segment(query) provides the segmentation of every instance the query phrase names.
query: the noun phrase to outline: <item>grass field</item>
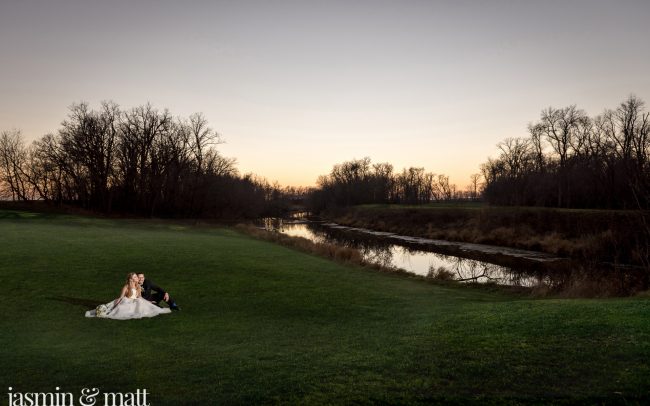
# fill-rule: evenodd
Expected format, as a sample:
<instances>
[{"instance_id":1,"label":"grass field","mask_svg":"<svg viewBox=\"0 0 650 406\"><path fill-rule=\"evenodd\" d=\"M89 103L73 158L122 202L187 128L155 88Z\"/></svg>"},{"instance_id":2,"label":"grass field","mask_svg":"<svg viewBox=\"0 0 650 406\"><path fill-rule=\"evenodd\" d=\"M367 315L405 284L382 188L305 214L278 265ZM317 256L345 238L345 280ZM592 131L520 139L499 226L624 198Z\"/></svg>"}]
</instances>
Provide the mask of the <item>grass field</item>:
<instances>
[{"instance_id":1,"label":"grass field","mask_svg":"<svg viewBox=\"0 0 650 406\"><path fill-rule=\"evenodd\" d=\"M650 394L650 300L643 297L601 300L536 300L464 287L446 287L405 277L345 266L248 237L227 229L140 220L112 220L0 210L0 388L23 392L52 392L57 385L65 392L79 393L82 388L97 387L103 392L129 392L146 387L151 405L283 403L330 403L375 402L410 403L437 401L515 403L594 401L601 397L612 403L643 402ZM114 298L129 271L140 271L170 291L184 310L150 319L125 321L83 318L85 310ZM0 404L7 404L8 394L1 394Z\"/></svg>"}]
</instances>

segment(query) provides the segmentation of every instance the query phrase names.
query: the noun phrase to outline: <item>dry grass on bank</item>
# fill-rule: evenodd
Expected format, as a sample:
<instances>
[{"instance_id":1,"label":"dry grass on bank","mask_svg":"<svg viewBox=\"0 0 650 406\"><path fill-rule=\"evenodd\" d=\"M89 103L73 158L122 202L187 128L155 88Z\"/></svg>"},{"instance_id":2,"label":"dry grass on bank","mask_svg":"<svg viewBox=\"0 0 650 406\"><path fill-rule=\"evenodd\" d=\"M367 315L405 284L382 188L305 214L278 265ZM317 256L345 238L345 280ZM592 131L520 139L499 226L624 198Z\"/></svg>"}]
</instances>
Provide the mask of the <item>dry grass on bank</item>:
<instances>
[{"instance_id":1,"label":"dry grass on bank","mask_svg":"<svg viewBox=\"0 0 650 406\"><path fill-rule=\"evenodd\" d=\"M260 239L273 242L287 247L294 248L300 251L310 253L339 262L364 266L369 264L363 258L361 254L358 250L351 248L338 246L333 244L321 243L315 243L305 238L300 237L288 236L278 232L268 231L249 224L238 224L235 228L239 231L247 235Z\"/></svg>"},{"instance_id":2,"label":"dry grass on bank","mask_svg":"<svg viewBox=\"0 0 650 406\"><path fill-rule=\"evenodd\" d=\"M495 245L539 251L570 258L647 266L648 246L650 237L642 226L641 216L650 216L646 212L628 211L559 210L538 208L520 208L486 207L481 209L445 208L397 208L360 206L335 210L324 214L326 217L339 224L419 237Z\"/></svg>"}]
</instances>

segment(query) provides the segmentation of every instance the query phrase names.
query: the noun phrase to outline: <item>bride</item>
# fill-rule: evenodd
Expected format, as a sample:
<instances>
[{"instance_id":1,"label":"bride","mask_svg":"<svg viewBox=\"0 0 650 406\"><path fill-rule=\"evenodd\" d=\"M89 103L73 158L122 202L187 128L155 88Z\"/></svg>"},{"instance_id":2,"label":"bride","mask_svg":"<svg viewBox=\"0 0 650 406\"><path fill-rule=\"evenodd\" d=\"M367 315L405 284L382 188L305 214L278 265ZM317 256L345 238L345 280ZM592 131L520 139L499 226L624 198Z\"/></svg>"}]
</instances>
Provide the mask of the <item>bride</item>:
<instances>
[{"instance_id":1,"label":"bride","mask_svg":"<svg viewBox=\"0 0 650 406\"><path fill-rule=\"evenodd\" d=\"M141 297L141 289L138 277L136 273L128 273L126 282L121 291L120 297L104 305L97 306L97 309L85 312L85 317L101 317L122 320L156 316L160 314L164 314L172 312L169 308L161 308Z\"/></svg>"}]
</instances>

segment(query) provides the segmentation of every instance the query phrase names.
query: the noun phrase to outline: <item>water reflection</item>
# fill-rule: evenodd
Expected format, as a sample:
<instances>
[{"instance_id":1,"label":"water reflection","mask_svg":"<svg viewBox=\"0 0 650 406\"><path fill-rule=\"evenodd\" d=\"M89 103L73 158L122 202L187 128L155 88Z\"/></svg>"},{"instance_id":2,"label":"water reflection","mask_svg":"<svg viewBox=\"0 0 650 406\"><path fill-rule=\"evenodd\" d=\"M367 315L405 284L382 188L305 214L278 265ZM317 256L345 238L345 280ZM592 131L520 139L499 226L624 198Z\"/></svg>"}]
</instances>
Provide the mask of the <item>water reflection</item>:
<instances>
[{"instance_id":1,"label":"water reflection","mask_svg":"<svg viewBox=\"0 0 650 406\"><path fill-rule=\"evenodd\" d=\"M261 227L291 236L301 237L317 243L328 243L357 249L366 261L431 278L451 280L462 282L490 283L550 290L560 292L569 292L578 296L601 296L624 295L647 287L647 281L643 274L634 270L613 267L603 268L563 260L544 254L506 248L454 243L440 245L424 243L429 240L397 236L391 233L380 233L367 230L350 228L328 223L308 221L304 215L290 219L267 218L262 220ZM481 248L488 247L482 253L478 251L472 253L463 249L466 245ZM450 247L470 257L451 255L443 250Z\"/></svg>"},{"instance_id":2,"label":"water reflection","mask_svg":"<svg viewBox=\"0 0 650 406\"><path fill-rule=\"evenodd\" d=\"M335 228L327 225L300 220L269 219L263 220L263 226L268 230L278 231L291 236L302 237L318 243L328 243L357 249L366 261L378 264L384 267L401 269L418 275L441 279L451 279L464 282L492 282L502 284L514 284L526 286L531 286L536 283L536 279L523 277L518 273L513 272L511 268L483 261L438 253L396 244L386 241L379 236L372 238L340 228Z\"/></svg>"}]
</instances>

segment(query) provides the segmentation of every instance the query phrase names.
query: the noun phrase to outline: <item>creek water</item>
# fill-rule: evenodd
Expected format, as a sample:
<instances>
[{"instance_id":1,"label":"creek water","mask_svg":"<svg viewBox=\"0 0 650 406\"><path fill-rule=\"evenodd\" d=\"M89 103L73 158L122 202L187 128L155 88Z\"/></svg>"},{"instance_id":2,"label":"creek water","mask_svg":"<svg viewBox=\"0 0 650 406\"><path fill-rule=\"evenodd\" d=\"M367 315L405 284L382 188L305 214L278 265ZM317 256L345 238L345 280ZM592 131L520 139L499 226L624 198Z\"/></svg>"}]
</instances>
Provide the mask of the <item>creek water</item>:
<instances>
[{"instance_id":1,"label":"creek water","mask_svg":"<svg viewBox=\"0 0 650 406\"><path fill-rule=\"evenodd\" d=\"M487 245L420 238L345 226L329 222L309 220L304 213L299 213L290 218L265 218L257 225L267 230L304 238L316 243L327 243L357 249L366 261L427 277L456 280L460 282L493 283L502 285L543 288L559 291L569 290L588 292L574 292L578 295L597 296L626 295L645 288L645 281L638 269L631 268L581 263L539 252Z\"/></svg>"}]
</instances>

